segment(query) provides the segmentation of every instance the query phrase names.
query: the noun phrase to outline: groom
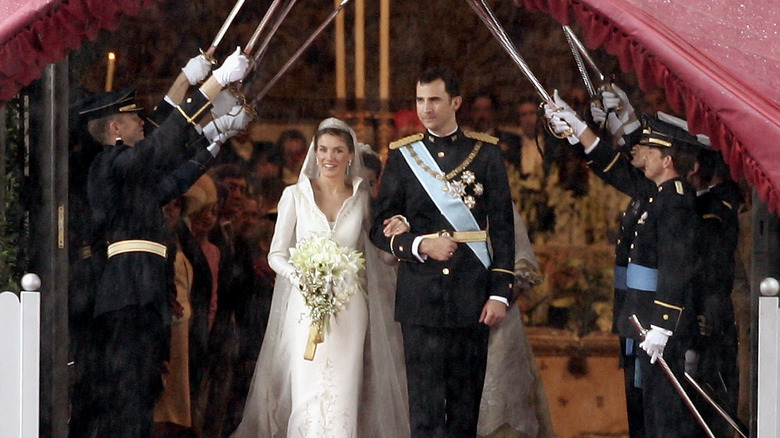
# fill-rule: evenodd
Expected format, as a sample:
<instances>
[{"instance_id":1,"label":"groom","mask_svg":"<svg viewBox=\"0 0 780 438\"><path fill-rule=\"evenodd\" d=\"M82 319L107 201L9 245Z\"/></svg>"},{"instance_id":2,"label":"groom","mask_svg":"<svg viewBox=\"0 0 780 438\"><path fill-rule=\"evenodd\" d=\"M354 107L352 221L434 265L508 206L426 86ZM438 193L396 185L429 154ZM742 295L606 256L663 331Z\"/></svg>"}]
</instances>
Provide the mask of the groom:
<instances>
[{"instance_id":1,"label":"groom","mask_svg":"<svg viewBox=\"0 0 780 438\"><path fill-rule=\"evenodd\" d=\"M412 437L475 437L486 363L489 327L503 321L512 290L514 257L513 213L506 172L496 138L483 134L462 132L458 127L456 112L462 103L457 78L451 70L444 68L427 69L419 78L416 87L416 111L427 132L392 142L375 209L371 239L379 248L389 252L401 261L398 271L395 319L401 323L407 371ZM410 224L409 232L393 237L389 219L401 216Z\"/></svg>"}]
</instances>

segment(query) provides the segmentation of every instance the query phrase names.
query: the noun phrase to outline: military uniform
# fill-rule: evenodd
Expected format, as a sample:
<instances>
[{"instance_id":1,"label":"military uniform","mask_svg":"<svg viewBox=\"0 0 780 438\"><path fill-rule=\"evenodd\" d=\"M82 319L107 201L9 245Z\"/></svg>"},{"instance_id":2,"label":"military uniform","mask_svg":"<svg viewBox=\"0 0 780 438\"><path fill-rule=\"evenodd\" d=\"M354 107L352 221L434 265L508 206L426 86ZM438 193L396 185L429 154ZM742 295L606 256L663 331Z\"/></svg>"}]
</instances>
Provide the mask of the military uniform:
<instances>
[{"instance_id":1,"label":"military uniform","mask_svg":"<svg viewBox=\"0 0 780 438\"><path fill-rule=\"evenodd\" d=\"M410 410L413 436L475 437L484 374L489 327L478 322L483 307L490 296L498 296L510 300L512 291L514 258L514 235L512 206L504 163L495 138L482 134L468 134L458 130L445 138L421 133L392 143L375 207L371 238L375 245L401 260L398 270L395 318L402 326L409 384ZM469 247L461 243L448 261L439 261L429 258L422 263L413 253L414 238L444 230L453 231L453 226L437 207L413 171L432 172L418 157L411 161L404 158L402 150L420 141L442 172L432 190L442 191L446 188L451 196L458 196L469 209L481 231L488 228L493 260L486 267ZM383 219L402 214L410 224L410 232L391 238L383 235Z\"/></svg>"},{"instance_id":2,"label":"military uniform","mask_svg":"<svg viewBox=\"0 0 780 438\"><path fill-rule=\"evenodd\" d=\"M697 242L700 230L699 216L696 211L695 190L682 178L678 176L660 182L647 200L647 204L637 220L634 238L629 248L629 256L626 274L626 297L618 319L618 331L622 337L633 338L637 344L641 339L637 331L627 321L634 314L645 328L652 326L671 334L663 350L663 356L675 376L683 376L686 351L692 348L692 339L697 331L693 287L697 265ZM641 377L645 432L648 437L693 436L699 431L699 426L659 365L650 363L650 357L641 349L637 357ZM677 153L692 153L689 148L696 143L695 137L680 129L652 118L645 116L640 144L654 147L675 149ZM680 156L674 164L676 172L685 172L677 166L685 160ZM635 177L636 183L645 184ZM622 172L626 178L629 172Z\"/></svg>"},{"instance_id":3,"label":"military uniform","mask_svg":"<svg viewBox=\"0 0 780 438\"><path fill-rule=\"evenodd\" d=\"M644 437L644 415L640 374L636 371L639 363L635 360L638 347L633 338L634 329L628 326L628 322L621 319L627 292L626 277L630 248L633 241L638 220L645 209L648 200L656 189L655 184L645 178L641 171L633 167L625 155L602 142L600 142L587 156L587 164L594 174L631 197L629 205L620 218L620 230L615 246L613 317L612 331L619 334L618 325L622 326L631 336L620 335L620 366L624 371L624 381L629 429L629 433L632 438ZM625 144L633 145L639 141L641 130L624 137Z\"/></svg>"},{"instance_id":4,"label":"military uniform","mask_svg":"<svg viewBox=\"0 0 780 438\"><path fill-rule=\"evenodd\" d=\"M95 328L98 334L99 377L96 391L100 407L98 425L98 436L127 437L147 437L151 433L152 411L161 387L160 377L161 361L167 351L166 321L170 320L170 306L166 265L168 234L162 209L163 205L183 193L206 169L212 160L210 152L202 148L194 157L186 145L200 136L192 125L207 108L210 102L200 92L196 92L165 120L152 134L131 147L123 144L106 145L91 165L88 181L88 195L96 240L92 252L108 250L96 292L94 308ZM97 118L130 108L135 92L129 94L102 94L84 113L96 112Z\"/></svg>"},{"instance_id":5,"label":"military uniform","mask_svg":"<svg viewBox=\"0 0 780 438\"><path fill-rule=\"evenodd\" d=\"M737 409L739 378L737 366L737 332L731 294L734 281L735 258L738 236L738 208L741 201L738 188L728 183L720 183L697 197L697 209L702 219L702 228L699 253L701 259L696 283L696 307L699 330L695 348L700 354L695 378L732 416ZM719 437L733 436L734 432L730 425L703 401L700 405L702 415L710 426L714 434Z\"/></svg>"}]
</instances>

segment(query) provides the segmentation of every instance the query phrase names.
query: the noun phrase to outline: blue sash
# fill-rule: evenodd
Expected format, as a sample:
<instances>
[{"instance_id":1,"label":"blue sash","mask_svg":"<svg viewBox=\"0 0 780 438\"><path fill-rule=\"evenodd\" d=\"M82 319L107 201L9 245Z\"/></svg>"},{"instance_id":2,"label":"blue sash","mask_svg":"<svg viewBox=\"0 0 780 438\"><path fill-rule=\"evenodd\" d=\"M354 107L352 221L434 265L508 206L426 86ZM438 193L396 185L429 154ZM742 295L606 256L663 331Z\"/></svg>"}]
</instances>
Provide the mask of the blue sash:
<instances>
[{"instance_id":1,"label":"blue sash","mask_svg":"<svg viewBox=\"0 0 780 438\"><path fill-rule=\"evenodd\" d=\"M438 165L422 142L418 141L406 147L401 148L400 150L407 163L431 199L445 218L453 227L453 231L475 231L480 229L479 225L468 208L461 199L444 192L440 187L447 182L439 180L427 172L416 163L408 148L412 148L422 162L434 171L443 174ZM466 243L487 269L491 263L486 242L471 242Z\"/></svg>"},{"instance_id":2,"label":"blue sash","mask_svg":"<svg viewBox=\"0 0 780 438\"><path fill-rule=\"evenodd\" d=\"M631 263L629 263L627 269L627 286L632 289L650 292L654 292L657 290L658 276L658 270Z\"/></svg>"}]
</instances>

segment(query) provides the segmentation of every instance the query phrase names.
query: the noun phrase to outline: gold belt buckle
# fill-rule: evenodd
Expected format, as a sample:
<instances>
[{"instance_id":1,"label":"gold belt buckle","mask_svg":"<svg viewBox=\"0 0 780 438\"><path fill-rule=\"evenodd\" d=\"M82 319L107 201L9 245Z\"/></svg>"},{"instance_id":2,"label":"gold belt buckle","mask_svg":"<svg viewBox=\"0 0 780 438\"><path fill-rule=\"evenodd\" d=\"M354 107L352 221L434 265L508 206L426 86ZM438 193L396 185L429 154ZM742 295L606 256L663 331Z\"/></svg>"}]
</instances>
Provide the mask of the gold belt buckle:
<instances>
[{"instance_id":1,"label":"gold belt buckle","mask_svg":"<svg viewBox=\"0 0 780 438\"><path fill-rule=\"evenodd\" d=\"M450 231L446 230L441 230L436 234L440 237L443 236L452 237L452 233Z\"/></svg>"}]
</instances>

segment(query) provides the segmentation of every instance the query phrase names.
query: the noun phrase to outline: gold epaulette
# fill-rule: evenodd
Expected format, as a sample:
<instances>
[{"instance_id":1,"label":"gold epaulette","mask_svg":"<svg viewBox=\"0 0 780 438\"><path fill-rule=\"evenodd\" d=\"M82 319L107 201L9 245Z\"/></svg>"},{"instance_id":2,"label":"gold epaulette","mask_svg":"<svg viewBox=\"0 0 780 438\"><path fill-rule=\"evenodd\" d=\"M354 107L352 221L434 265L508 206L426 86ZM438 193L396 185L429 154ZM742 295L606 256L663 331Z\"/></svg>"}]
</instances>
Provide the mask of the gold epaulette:
<instances>
[{"instance_id":1,"label":"gold epaulette","mask_svg":"<svg viewBox=\"0 0 780 438\"><path fill-rule=\"evenodd\" d=\"M425 137L423 133L417 133L392 142L388 145L390 150L394 150L399 148L421 140Z\"/></svg>"},{"instance_id":2,"label":"gold epaulette","mask_svg":"<svg viewBox=\"0 0 780 438\"><path fill-rule=\"evenodd\" d=\"M684 187L681 181L675 181L675 187L677 194L682 195L685 193Z\"/></svg>"},{"instance_id":3,"label":"gold epaulette","mask_svg":"<svg viewBox=\"0 0 780 438\"><path fill-rule=\"evenodd\" d=\"M469 138L487 143L494 144L498 144L499 138L490 135L486 133L480 132L464 132L464 135Z\"/></svg>"}]
</instances>

